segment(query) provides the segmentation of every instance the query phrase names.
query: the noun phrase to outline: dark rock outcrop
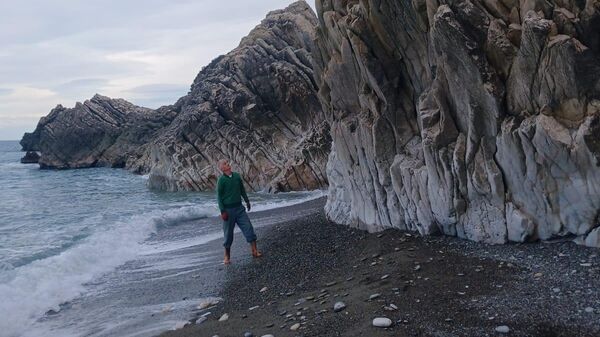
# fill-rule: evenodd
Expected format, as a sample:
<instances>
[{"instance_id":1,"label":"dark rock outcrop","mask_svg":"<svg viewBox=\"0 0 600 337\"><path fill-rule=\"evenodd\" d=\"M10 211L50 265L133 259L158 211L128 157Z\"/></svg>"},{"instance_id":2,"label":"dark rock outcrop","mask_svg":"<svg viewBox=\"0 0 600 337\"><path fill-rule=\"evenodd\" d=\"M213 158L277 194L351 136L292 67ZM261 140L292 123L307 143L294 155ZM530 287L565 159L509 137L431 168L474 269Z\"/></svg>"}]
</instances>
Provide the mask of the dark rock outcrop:
<instances>
[{"instance_id":1,"label":"dark rock outcrop","mask_svg":"<svg viewBox=\"0 0 600 337\"><path fill-rule=\"evenodd\" d=\"M60 105L53 109L48 116L41 118L35 131L30 134L25 134L21 143L23 150L31 151L36 150L41 152L39 163L41 168L52 169L82 168L95 166L124 167L126 160L143 144L150 140L156 132L171 122L176 114L167 108L156 110L149 109L136 106L122 99L113 99L96 94L93 98L82 103L77 103L75 107L68 109Z\"/></svg>"},{"instance_id":2,"label":"dark rock outcrop","mask_svg":"<svg viewBox=\"0 0 600 337\"><path fill-rule=\"evenodd\" d=\"M325 170L330 144L328 124L324 120L313 75L311 57L317 18L305 2L296 2L285 9L271 12L233 51L214 60L199 73L191 87L190 93L179 100L174 107L179 113L171 125L161 132L160 136L144 146L143 155L128 162L127 167L150 167L150 187L169 190L205 190L214 188L218 171L215 164L219 158L229 158L252 190L282 191L319 188L328 186Z\"/></svg>"},{"instance_id":3,"label":"dark rock outcrop","mask_svg":"<svg viewBox=\"0 0 600 337\"><path fill-rule=\"evenodd\" d=\"M491 243L545 239L574 234L591 246L600 246L599 216L600 212L600 46L600 2L596 0L579 1L561 0L366 0L317 1L320 28L318 32L317 77L333 140L327 171L330 185L326 214L335 221L373 230L388 227L416 230L423 234L442 233Z\"/></svg>"},{"instance_id":4,"label":"dark rock outcrop","mask_svg":"<svg viewBox=\"0 0 600 337\"><path fill-rule=\"evenodd\" d=\"M215 59L198 74L188 94L180 99L172 106L163 107L155 111L135 106L123 100L114 100L99 96L68 110L59 105L48 116L41 119L35 131L24 136L21 142L24 150L41 151L40 166L44 168L74 168L96 166L124 167L138 173L149 174L149 187L167 190L208 190L214 188L218 171L215 164L219 158L229 158L236 170L241 172L251 190L283 191L321 188L327 186L325 168L330 146L329 128L324 118L313 73L312 58L317 18L305 2L299 1L282 10L273 11L231 52Z\"/></svg>"},{"instance_id":5,"label":"dark rock outcrop","mask_svg":"<svg viewBox=\"0 0 600 337\"><path fill-rule=\"evenodd\" d=\"M27 151L27 152L23 158L21 158L20 162L24 164L37 164L39 160L40 156L39 155L36 151Z\"/></svg>"}]
</instances>

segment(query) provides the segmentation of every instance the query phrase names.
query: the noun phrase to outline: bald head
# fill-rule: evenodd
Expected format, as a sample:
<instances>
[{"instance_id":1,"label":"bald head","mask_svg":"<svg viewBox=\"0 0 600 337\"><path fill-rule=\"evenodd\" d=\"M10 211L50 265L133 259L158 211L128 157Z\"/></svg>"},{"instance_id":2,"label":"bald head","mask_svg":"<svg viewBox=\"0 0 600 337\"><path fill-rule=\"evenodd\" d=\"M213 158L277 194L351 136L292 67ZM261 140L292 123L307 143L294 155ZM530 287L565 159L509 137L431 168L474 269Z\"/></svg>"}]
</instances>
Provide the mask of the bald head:
<instances>
[{"instance_id":1,"label":"bald head","mask_svg":"<svg viewBox=\"0 0 600 337\"><path fill-rule=\"evenodd\" d=\"M231 174L231 167L228 160L226 159L220 159L218 162L218 167L224 174L229 175Z\"/></svg>"}]
</instances>

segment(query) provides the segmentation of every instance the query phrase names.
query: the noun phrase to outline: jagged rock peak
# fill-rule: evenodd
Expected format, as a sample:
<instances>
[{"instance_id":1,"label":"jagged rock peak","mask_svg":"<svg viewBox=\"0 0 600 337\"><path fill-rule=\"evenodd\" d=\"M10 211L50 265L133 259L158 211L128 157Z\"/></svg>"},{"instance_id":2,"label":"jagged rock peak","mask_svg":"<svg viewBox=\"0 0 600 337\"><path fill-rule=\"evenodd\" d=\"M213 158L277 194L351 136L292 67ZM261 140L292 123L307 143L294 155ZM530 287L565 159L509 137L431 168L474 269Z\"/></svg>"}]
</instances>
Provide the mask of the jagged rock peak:
<instances>
[{"instance_id":1,"label":"jagged rock peak","mask_svg":"<svg viewBox=\"0 0 600 337\"><path fill-rule=\"evenodd\" d=\"M317 23L315 14L310 7L305 1L298 1L291 4L284 9L275 10L268 13L258 26L255 27L246 37L242 38L239 47L255 44L257 39L270 40L275 40L279 43L285 43L291 46L296 46L300 45L299 41L290 41L293 39L304 38L305 33L313 33ZM300 34L289 34L289 30L295 30ZM301 43L305 45L308 43Z\"/></svg>"},{"instance_id":2,"label":"jagged rock peak","mask_svg":"<svg viewBox=\"0 0 600 337\"><path fill-rule=\"evenodd\" d=\"M279 191L326 187L325 164L329 149L328 126L323 116L312 68L312 57L317 19L306 3L301 1L293 4L282 10L272 12L242 40L239 46L227 54L217 58L201 70L194 81L189 94L178 101L178 108L181 112L169 128L147 147L147 154L131 165L145 166L139 162L151 163L149 184L155 188L173 190L202 190L214 188L218 172L214 163L220 158L230 158L235 169L241 172L251 190Z\"/></svg>"}]
</instances>

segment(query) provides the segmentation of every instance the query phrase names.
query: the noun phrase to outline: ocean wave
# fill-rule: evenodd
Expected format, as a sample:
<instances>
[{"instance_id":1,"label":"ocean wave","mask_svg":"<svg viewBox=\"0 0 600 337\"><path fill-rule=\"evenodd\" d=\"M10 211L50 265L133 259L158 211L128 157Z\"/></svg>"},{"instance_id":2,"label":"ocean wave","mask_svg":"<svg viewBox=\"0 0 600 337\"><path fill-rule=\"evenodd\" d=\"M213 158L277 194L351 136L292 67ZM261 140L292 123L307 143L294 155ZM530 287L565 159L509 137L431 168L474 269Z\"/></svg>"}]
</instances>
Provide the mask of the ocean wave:
<instances>
[{"instance_id":1,"label":"ocean wave","mask_svg":"<svg viewBox=\"0 0 600 337\"><path fill-rule=\"evenodd\" d=\"M155 230L165 227L171 226L185 221L189 221L217 215L218 211L216 204L209 206L205 204L198 204L200 205L185 206L166 212L158 216L154 217L153 222L154 222Z\"/></svg>"},{"instance_id":2,"label":"ocean wave","mask_svg":"<svg viewBox=\"0 0 600 337\"><path fill-rule=\"evenodd\" d=\"M5 337L19 336L36 320L51 310L60 311L60 303L72 300L85 292L85 284L115 268L138 255L143 242L161 227L209 215L215 213L215 209L187 206L168 210L156 211L130 217L124 221L119 221L91 235L77 245L57 255L36 261L12 270L11 279L0 285L0 318L0 329Z\"/></svg>"}]
</instances>

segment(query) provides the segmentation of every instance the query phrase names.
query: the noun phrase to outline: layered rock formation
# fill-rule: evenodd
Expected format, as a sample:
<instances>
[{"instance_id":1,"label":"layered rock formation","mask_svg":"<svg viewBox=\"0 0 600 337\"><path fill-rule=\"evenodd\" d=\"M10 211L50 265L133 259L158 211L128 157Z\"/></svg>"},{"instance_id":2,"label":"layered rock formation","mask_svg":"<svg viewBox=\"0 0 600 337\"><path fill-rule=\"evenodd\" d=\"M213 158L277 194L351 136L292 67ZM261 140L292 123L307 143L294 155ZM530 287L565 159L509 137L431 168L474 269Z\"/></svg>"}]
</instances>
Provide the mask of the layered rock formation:
<instances>
[{"instance_id":1,"label":"layered rock formation","mask_svg":"<svg viewBox=\"0 0 600 337\"><path fill-rule=\"evenodd\" d=\"M139 146L152 139L156 132L171 122L176 115L167 108L155 110L139 107L121 99L114 99L96 94L92 99L79 103L69 109L59 105L51 111L49 115L41 118L35 131L24 135L21 144L24 150L42 152L38 162L41 168L54 169L82 168L95 166L124 167L127 159L137 150Z\"/></svg>"},{"instance_id":2,"label":"layered rock formation","mask_svg":"<svg viewBox=\"0 0 600 337\"><path fill-rule=\"evenodd\" d=\"M600 172L600 1L540 0L346 0L316 1L320 27L318 32L317 77L320 95L330 123L333 143L327 169L330 186L326 213L335 221L373 230L388 227L416 230L423 234L442 233L490 243L544 239L567 235L577 236L589 246L599 246Z\"/></svg>"},{"instance_id":3,"label":"layered rock formation","mask_svg":"<svg viewBox=\"0 0 600 337\"><path fill-rule=\"evenodd\" d=\"M59 105L51 111L48 116L41 118L36 129L33 133L26 133L21 141L23 150L42 152L38 162L41 168L54 169L81 168L96 166L124 167L127 159L143 144L147 142L155 136L157 131L170 123L175 116L174 112L167 107L157 110L153 110L136 106L122 99L113 99L96 94L93 98L82 103L77 103L75 107L69 109Z\"/></svg>"},{"instance_id":4,"label":"layered rock formation","mask_svg":"<svg viewBox=\"0 0 600 337\"><path fill-rule=\"evenodd\" d=\"M215 163L219 158L229 158L236 170L241 172L250 190L264 190L275 191L312 189L328 186L325 170L330 144L328 124L324 120L313 74L311 54L314 48L316 17L306 2L297 2L283 10L273 11L231 52L214 60L198 74L188 94L171 106L162 107L156 111L135 106L123 100L115 100L99 96L68 110L59 105L48 116L41 119L35 132L25 135L21 142L23 150L41 151L40 166L44 168L72 168L96 166L124 167L138 173L150 173L149 183L152 188L171 190L208 190L214 188L218 172Z\"/></svg>"},{"instance_id":5,"label":"layered rock formation","mask_svg":"<svg viewBox=\"0 0 600 337\"><path fill-rule=\"evenodd\" d=\"M285 9L271 12L233 51L214 60L199 73L191 87L190 93L175 104L175 109L180 111L173 123L157 138L145 146L143 157L130 162L128 166L151 166L149 183L153 187L169 190L202 190L214 188L218 171L215 164L219 158L231 158L235 169L241 172L251 190L283 191L327 187L325 170L330 144L328 125L324 119L313 74L311 56L317 18L305 2L297 2Z\"/></svg>"}]
</instances>

